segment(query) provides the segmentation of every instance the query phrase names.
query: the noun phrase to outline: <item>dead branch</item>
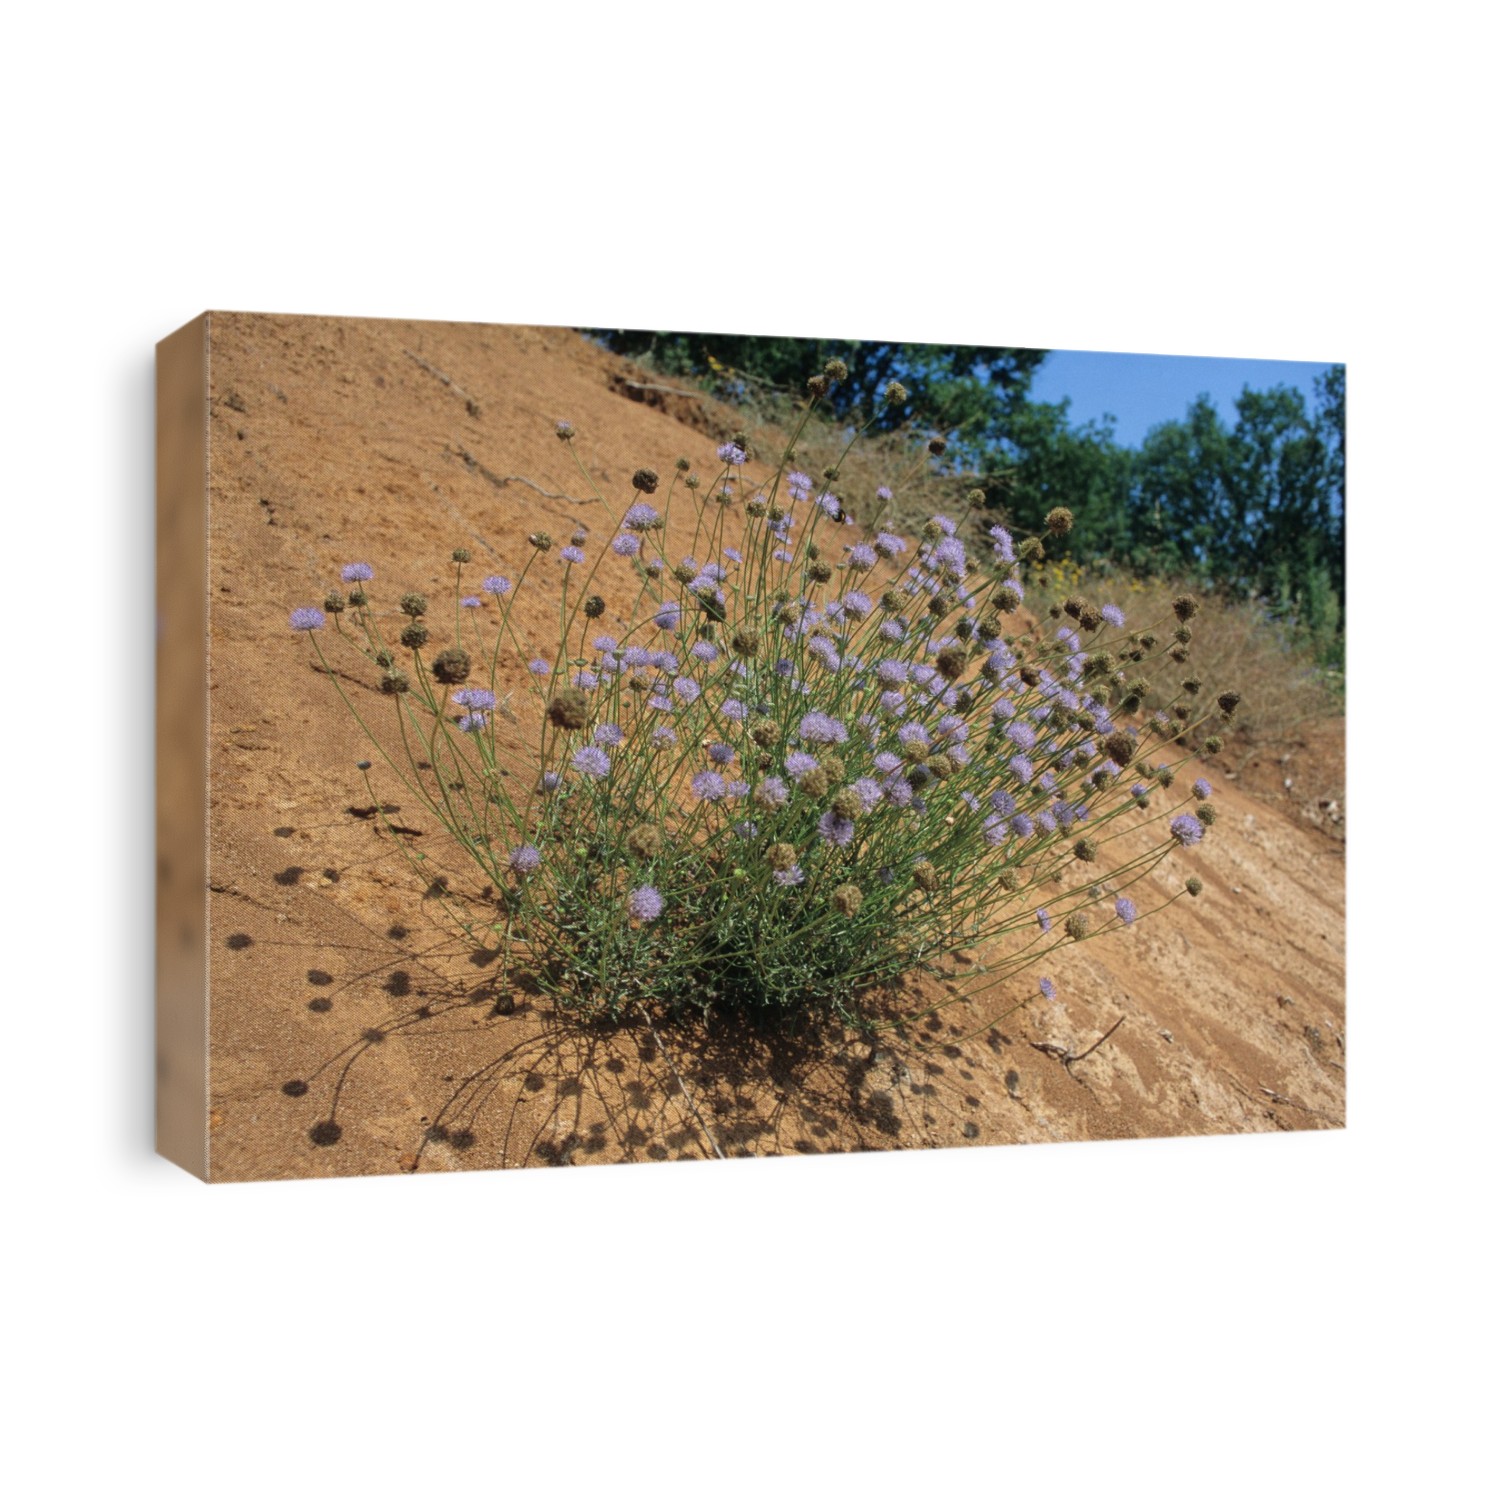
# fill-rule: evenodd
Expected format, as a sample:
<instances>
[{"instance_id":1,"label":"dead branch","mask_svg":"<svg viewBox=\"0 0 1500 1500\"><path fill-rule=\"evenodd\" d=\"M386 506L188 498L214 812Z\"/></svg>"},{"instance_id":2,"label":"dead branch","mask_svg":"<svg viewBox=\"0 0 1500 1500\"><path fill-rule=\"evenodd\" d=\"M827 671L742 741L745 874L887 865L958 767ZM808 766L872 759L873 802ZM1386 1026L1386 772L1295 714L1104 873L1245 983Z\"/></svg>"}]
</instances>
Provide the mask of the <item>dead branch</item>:
<instances>
[{"instance_id":1,"label":"dead branch","mask_svg":"<svg viewBox=\"0 0 1500 1500\"><path fill-rule=\"evenodd\" d=\"M701 391L696 392L680 388L676 388L664 385L630 380L623 380L618 383L627 388L645 391L652 391L679 396L701 401L705 399L706 393Z\"/></svg>"},{"instance_id":2,"label":"dead branch","mask_svg":"<svg viewBox=\"0 0 1500 1500\"><path fill-rule=\"evenodd\" d=\"M449 375L431 364L411 350L403 349L403 353L440 382L465 400L471 409L471 414L477 415L478 399L466 391Z\"/></svg>"},{"instance_id":3,"label":"dead branch","mask_svg":"<svg viewBox=\"0 0 1500 1500\"><path fill-rule=\"evenodd\" d=\"M1071 1075L1072 1066L1088 1057L1115 1033L1123 1023L1126 1016L1122 1016L1090 1046L1081 1053L1077 1053L1054 1042L1030 1043L1033 1048L1059 1060Z\"/></svg>"},{"instance_id":4,"label":"dead branch","mask_svg":"<svg viewBox=\"0 0 1500 1500\"><path fill-rule=\"evenodd\" d=\"M567 494L548 491L521 475L502 476L495 474L464 448L460 447L455 450L460 459L471 472L476 472L498 490L512 483L520 483L549 499L566 501L573 504L582 505L597 503L597 497L575 497Z\"/></svg>"}]
</instances>

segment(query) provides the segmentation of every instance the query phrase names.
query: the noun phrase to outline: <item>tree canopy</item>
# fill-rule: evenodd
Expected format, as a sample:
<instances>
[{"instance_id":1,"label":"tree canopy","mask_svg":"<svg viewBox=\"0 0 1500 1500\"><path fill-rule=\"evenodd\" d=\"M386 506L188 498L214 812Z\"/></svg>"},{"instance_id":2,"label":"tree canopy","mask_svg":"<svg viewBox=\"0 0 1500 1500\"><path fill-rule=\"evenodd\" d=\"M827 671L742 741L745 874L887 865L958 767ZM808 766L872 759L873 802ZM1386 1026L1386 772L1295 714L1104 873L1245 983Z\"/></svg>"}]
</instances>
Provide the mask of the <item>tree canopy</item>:
<instances>
[{"instance_id":1,"label":"tree canopy","mask_svg":"<svg viewBox=\"0 0 1500 1500\"><path fill-rule=\"evenodd\" d=\"M1341 630L1344 587L1344 366L1335 366L1317 380L1312 408L1300 391L1287 386L1242 391L1229 424L1203 395L1179 419L1162 422L1135 449L1119 444L1106 423L1073 424L1067 404L1032 401L1029 388L1048 351L996 346L942 345L620 330L585 330L619 353L648 358L664 373L713 378L726 396L756 385L795 395L830 357L845 360L851 373L828 393L827 406L834 418L876 415L876 431L912 425L947 438L946 466L975 475L990 504L1027 530L1037 530L1052 507L1066 505L1076 518L1069 546L1075 556L1140 571L1193 575L1209 586L1265 602L1306 626L1331 654ZM899 407L881 407L879 398L891 379L901 382L909 396Z\"/></svg>"}]
</instances>

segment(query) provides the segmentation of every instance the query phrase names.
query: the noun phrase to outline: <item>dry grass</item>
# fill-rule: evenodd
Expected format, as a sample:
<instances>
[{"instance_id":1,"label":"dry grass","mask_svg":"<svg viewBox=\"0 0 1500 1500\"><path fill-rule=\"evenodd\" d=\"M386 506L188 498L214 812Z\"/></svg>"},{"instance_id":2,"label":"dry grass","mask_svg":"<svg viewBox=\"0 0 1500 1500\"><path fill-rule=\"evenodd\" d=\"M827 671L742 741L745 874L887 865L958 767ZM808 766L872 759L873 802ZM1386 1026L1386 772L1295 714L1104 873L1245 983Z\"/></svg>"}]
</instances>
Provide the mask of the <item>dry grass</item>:
<instances>
[{"instance_id":1,"label":"dry grass","mask_svg":"<svg viewBox=\"0 0 1500 1500\"><path fill-rule=\"evenodd\" d=\"M1116 603L1124 610L1130 629L1156 628L1163 636L1173 627L1172 600L1184 592L1194 593L1202 607L1192 622L1191 658L1183 670L1201 676L1207 693L1233 689L1243 696L1234 720L1234 736L1241 758L1299 744L1308 726L1337 717L1342 711L1334 681L1288 631L1255 603L1206 593L1178 580L1162 578L1137 579L1083 568L1074 562L1047 563L1028 570L1028 603L1041 610L1073 593L1100 603Z\"/></svg>"}]
</instances>

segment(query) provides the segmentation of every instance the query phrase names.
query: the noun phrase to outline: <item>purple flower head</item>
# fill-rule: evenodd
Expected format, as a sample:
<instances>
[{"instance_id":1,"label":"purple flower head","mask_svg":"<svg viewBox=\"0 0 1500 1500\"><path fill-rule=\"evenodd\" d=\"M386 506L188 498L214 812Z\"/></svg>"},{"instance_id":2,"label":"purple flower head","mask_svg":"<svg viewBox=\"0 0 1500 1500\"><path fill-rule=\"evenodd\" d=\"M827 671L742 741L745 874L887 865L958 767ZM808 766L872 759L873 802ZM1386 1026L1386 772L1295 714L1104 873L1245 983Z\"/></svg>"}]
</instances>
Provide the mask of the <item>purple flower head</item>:
<instances>
[{"instance_id":1,"label":"purple flower head","mask_svg":"<svg viewBox=\"0 0 1500 1500\"><path fill-rule=\"evenodd\" d=\"M950 535L933 546L930 553L930 561L939 568L961 578L966 572L968 567L965 548L957 538Z\"/></svg>"},{"instance_id":2,"label":"purple flower head","mask_svg":"<svg viewBox=\"0 0 1500 1500\"><path fill-rule=\"evenodd\" d=\"M831 641L822 636L812 638L808 644L808 653L815 657L830 671L838 671L842 662L838 651Z\"/></svg>"},{"instance_id":3,"label":"purple flower head","mask_svg":"<svg viewBox=\"0 0 1500 1500\"><path fill-rule=\"evenodd\" d=\"M999 562L1015 562L1015 555L1012 537L1004 527L996 525L989 529L988 534L991 538L994 556Z\"/></svg>"},{"instance_id":4,"label":"purple flower head","mask_svg":"<svg viewBox=\"0 0 1500 1500\"><path fill-rule=\"evenodd\" d=\"M785 766L787 771L794 779L798 779L817 768L818 763L816 757L805 751L792 751L786 758Z\"/></svg>"},{"instance_id":5,"label":"purple flower head","mask_svg":"<svg viewBox=\"0 0 1500 1500\"><path fill-rule=\"evenodd\" d=\"M876 678L883 687L894 687L906 682L908 674L908 668L906 663L897 659L887 658L879 662L876 668Z\"/></svg>"},{"instance_id":6,"label":"purple flower head","mask_svg":"<svg viewBox=\"0 0 1500 1500\"><path fill-rule=\"evenodd\" d=\"M1048 911L1044 908L1038 908L1035 914L1038 925L1040 929L1044 934L1050 932L1052 925L1052 920Z\"/></svg>"},{"instance_id":7,"label":"purple flower head","mask_svg":"<svg viewBox=\"0 0 1500 1500\"><path fill-rule=\"evenodd\" d=\"M873 762L874 768L883 775L888 775L898 770L902 764L901 758L893 752L884 751L875 755Z\"/></svg>"},{"instance_id":8,"label":"purple flower head","mask_svg":"<svg viewBox=\"0 0 1500 1500\"><path fill-rule=\"evenodd\" d=\"M1034 767L1032 763L1026 756L1018 754L1012 757L1008 764L1013 775L1024 785L1030 782L1034 773Z\"/></svg>"},{"instance_id":9,"label":"purple flower head","mask_svg":"<svg viewBox=\"0 0 1500 1500\"><path fill-rule=\"evenodd\" d=\"M1009 826L1007 820L998 815L992 815L985 820L984 827L984 836L987 843L993 847L998 846L1004 842L1009 831Z\"/></svg>"},{"instance_id":10,"label":"purple flower head","mask_svg":"<svg viewBox=\"0 0 1500 1500\"><path fill-rule=\"evenodd\" d=\"M715 765L722 766L727 765L734 759L735 753L733 747L723 743L714 743L709 746L707 751L709 758Z\"/></svg>"},{"instance_id":11,"label":"purple flower head","mask_svg":"<svg viewBox=\"0 0 1500 1500\"><path fill-rule=\"evenodd\" d=\"M882 788L879 782L870 777L862 777L852 783L852 788L859 798L866 812L872 811L879 803L882 797Z\"/></svg>"},{"instance_id":12,"label":"purple flower head","mask_svg":"<svg viewBox=\"0 0 1500 1500\"><path fill-rule=\"evenodd\" d=\"M801 471L794 470L787 473L785 477L786 488L793 501L799 501L806 500L811 492L813 483L810 477Z\"/></svg>"},{"instance_id":13,"label":"purple flower head","mask_svg":"<svg viewBox=\"0 0 1500 1500\"><path fill-rule=\"evenodd\" d=\"M650 664L651 654L646 648L639 645L632 645L625 648L622 657L625 667L635 669L641 668Z\"/></svg>"},{"instance_id":14,"label":"purple flower head","mask_svg":"<svg viewBox=\"0 0 1500 1500\"><path fill-rule=\"evenodd\" d=\"M460 688L452 695L453 703L470 710L492 710L496 704L496 698L494 693L486 689L474 687Z\"/></svg>"},{"instance_id":15,"label":"purple flower head","mask_svg":"<svg viewBox=\"0 0 1500 1500\"><path fill-rule=\"evenodd\" d=\"M882 531L877 534L874 544L877 554L888 559L894 558L907 550L907 544L904 539L891 533Z\"/></svg>"},{"instance_id":16,"label":"purple flower head","mask_svg":"<svg viewBox=\"0 0 1500 1500\"><path fill-rule=\"evenodd\" d=\"M905 778L899 775L891 775L882 784L882 794L893 807L906 808L912 804L914 797L913 787Z\"/></svg>"},{"instance_id":17,"label":"purple flower head","mask_svg":"<svg viewBox=\"0 0 1500 1500\"><path fill-rule=\"evenodd\" d=\"M457 727L462 733L477 733L483 729L488 721L488 717L482 710L460 716Z\"/></svg>"},{"instance_id":18,"label":"purple flower head","mask_svg":"<svg viewBox=\"0 0 1500 1500\"><path fill-rule=\"evenodd\" d=\"M611 767L610 758L603 748L591 745L583 747L576 751L572 758L572 767L581 774L601 780L609 774Z\"/></svg>"},{"instance_id":19,"label":"purple flower head","mask_svg":"<svg viewBox=\"0 0 1500 1500\"><path fill-rule=\"evenodd\" d=\"M872 545L863 542L853 545L848 549L850 565L857 569L866 570L875 566L877 555Z\"/></svg>"},{"instance_id":20,"label":"purple flower head","mask_svg":"<svg viewBox=\"0 0 1500 1500\"><path fill-rule=\"evenodd\" d=\"M1207 800L1212 794L1211 784L1205 778L1198 778L1192 785L1193 796L1199 800Z\"/></svg>"},{"instance_id":21,"label":"purple flower head","mask_svg":"<svg viewBox=\"0 0 1500 1500\"><path fill-rule=\"evenodd\" d=\"M818 496L817 501L818 506L831 518L835 520L841 519L843 515L841 504L837 496L825 491Z\"/></svg>"},{"instance_id":22,"label":"purple flower head","mask_svg":"<svg viewBox=\"0 0 1500 1500\"><path fill-rule=\"evenodd\" d=\"M551 792L557 790L561 782L560 772L552 771L546 771L541 775L540 788L543 792Z\"/></svg>"},{"instance_id":23,"label":"purple flower head","mask_svg":"<svg viewBox=\"0 0 1500 1500\"><path fill-rule=\"evenodd\" d=\"M466 608L475 609L482 607L482 600L479 596L464 596L460 601L461 605Z\"/></svg>"},{"instance_id":24,"label":"purple flower head","mask_svg":"<svg viewBox=\"0 0 1500 1500\"><path fill-rule=\"evenodd\" d=\"M909 722L900 726L897 732L897 739L904 745L919 745L926 746L931 743L930 734L924 726L915 722Z\"/></svg>"},{"instance_id":25,"label":"purple flower head","mask_svg":"<svg viewBox=\"0 0 1500 1500\"><path fill-rule=\"evenodd\" d=\"M691 787L696 796L705 801L718 801L726 794L726 784L724 778L718 773L711 771L701 771L692 777Z\"/></svg>"},{"instance_id":26,"label":"purple flower head","mask_svg":"<svg viewBox=\"0 0 1500 1500\"><path fill-rule=\"evenodd\" d=\"M326 617L322 611L314 607L300 607L292 611L289 617L289 625L292 630L308 632L321 628L325 625Z\"/></svg>"},{"instance_id":27,"label":"purple flower head","mask_svg":"<svg viewBox=\"0 0 1500 1500\"><path fill-rule=\"evenodd\" d=\"M1024 720L1016 719L1005 732L1005 737L1020 750L1033 750L1037 745L1037 731Z\"/></svg>"},{"instance_id":28,"label":"purple flower head","mask_svg":"<svg viewBox=\"0 0 1500 1500\"><path fill-rule=\"evenodd\" d=\"M587 669L581 669L573 676L573 685L582 689L591 691L597 688L600 682L599 674Z\"/></svg>"},{"instance_id":29,"label":"purple flower head","mask_svg":"<svg viewBox=\"0 0 1500 1500\"><path fill-rule=\"evenodd\" d=\"M754 793L754 800L761 805L773 810L784 806L790 795L787 786L779 777L770 776L760 782Z\"/></svg>"},{"instance_id":30,"label":"purple flower head","mask_svg":"<svg viewBox=\"0 0 1500 1500\"><path fill-rule=\"evenodd\" d=\"M524 844L512 850L509 856L509 864L512 871L521 876L528 876L541 867L542 859L539 851L531 844Z\"/></svg>"},{"instance_id":31,"label":"purple flower head","mask_svg":"<svg viewBox=\"0 0 1500 1500\"><path fill-rule=\"evenodd\" d=\"M1122 610L1116 605L1110 604L1102 607L1100 612L1103 618L1107 623L1116 628L1124 627L1125 616Z\"/></svg>"},{"instance_id":32,"label":"purple flower head","mask_svg":"<svg viewBox=\"0 0 1500 1500\"><path fill-rule=\"evenodd\" d=\"M991 805L997 813L1003 816L1008 816L1016 811L1016 800L1006 791L1002 789L996 789L990 793Z\"/></svg>"},{"instance_id":33,"label":"purple flower head","mask_svg":"<svg viewBox=\"0 0 1500 1500\"><path fill-rule=\"evenodd\" d=\"M1009 827L1015 836L1022 839L1031 837L1035 830L1035 825L1032 819L1027 814L1018 812L1011 819Z\"/></svg>"},{"instance_id":34,"label":"purple flower head","mask_svg":"<svg viewBox=\"0 0 1500 1500\"><path fill-rule=\"evenodd\" d=\"M704 663L711 663L716 660L719 654L718 648L708 641L700 640L691 647L689 655Z\"/></svg>"},{"instance_id":35,"label":"purple flower head","mask_svg":"<svg viewBox=\"0 0 1500 1500\"><path fill-rule=\"evenodd\" d=\"M844 743L848 737L844 724L819 711L814 711L805 715L800 721L798 731L800 737L808 743L819 744Z\"/></svg>"},{"instance_id":36,"label":"purple flower head","mask_svg":"<svg viewBox=\"0 0 1500 1500\"><path fill-rule=\"evenodd\" d=\"M626 510L622 523L627 530L637 532L645 532L656 526L660 520L660 515L654 507L644 502L636 502Z\"/></svg>"},{"instance_id":37,"label":"purple flower head","mask_svg":"<svg viewBox=\"0 0 1500 1500\"><path fill-rule=\"evenodd\" d=\"M721 462L734 466L744 465L747 457L746 451L736 442L730 441L722 444L717 448L717 455Z\"/></svg>"},{"instance_id":38,"label":"purple flower head","mask_svg":"<svg viewBox=\"0 0 1500 1500\"><path fill-rule=\"evenodd\" d=\"M1129 794L1132 798L1145 798L1149 793L1150 788L1144 783L1137 782L1130 787Z\"/></svg>"},{"instance_id":39,"label":"purple flower head","mask_svg":"<svg viewBox=\"0 0 1500 1500\"><path fill-rule=\"evenodd\" d=\"M660 749L677 743L677 736L674 730L668 726L662 725L653 730L650 737L652 743Z\"/></svg>"},{"instance_id":40,"label":"purple flower head","mask_svg":"<svg viewBox=\"0 0 1500 1500\"><path fill-rule=\"evenodd\" d=\"M856 620L864 620L873 610L873 602L867 594L859 590L851 590L844 597L842 602L844 610Z\"/></svg>"},{"instance_id":41,"label":"purple flower head","mask_svg":"<svg viewBox=\"0 0 1500 1500\"><path fill-rule=\"evenodd\" d=\"M1137 918L1137 909L1135 903L1128 897L1120 896L1115 903L1115 911L1124 925L1131 925Z\"/></svg>"},{"instance_id":42,"label":"purple flower head","mask_svg":"<svg viewBox=\"0 0 1500 1500\"><path fill-rule=\"evenodd\" d=\"M818 824L819 835L825 842L840 847L846 846L852 841L855 831L854 820L839 817L831 807L821 817Z\"/></svg>"},{"instance_id":43,"label":"purple flower head","mask_svg":"<svg viewBox=\"0 0 1500 1500\"><path fill-rule=\"evenodd\" d=\"M601 635L593 638L592 645L594 649L603 653L612 653L618 649L618 642L615 637L607 635Z\"/></svg>"},{"instance_id":44,"label":"purple flower head","mask_svg":"<svg viewBox=\"0 0 1500 1500\"><path fill-rule=\"evenodd\" d=\"M664 905L663 899L654 886L646 885L632 891L627 900L627 908L630 916L638 921L647 922L655 920L662 912Z\"/></svg>"},{"instance_id":45,"label":"purple flower head","mask_svg":"<svg viewBox=\"0 0 1500 1500\"><path fill-rule=\"evenodd\" d=\"M497 597L503 597L511 591L512 585L510 580L500 575L489 575L481 581L483 590Z\"/></svg>"},{"instance_id":46,"label":"purple flower head","mask_svg":"<svg viewBox=\"0 0 1500 1500\"><path fill-rule=\"evenodd\" d=\"M903 710L906 701L904 693L895 688L884 691L880 696L879 703L882 710L887 713L893 715L899 714Z\"/></svg>"},{"instance_id":47,"label":"purple flower head","mask_svg":"<svg viewBox=\"0 0 1500 1500\"><path fill-rule=\"evenodd\" d=\"M723 717L733 722L744 722L748 715L748 710L746 706L741 700L732 697L725 699L721 705L721 713Z\"/></svg>"},{"instance_id":48,"label":"purple flower head","mask_svg":"<svg viewBox=\"0 0 1500 1500\"><path fill-rule=\"evenodd\" d=\"M611 550L617 555L623 557L634 557L641 551L641 542L638 536L622 533L614 538L611 543Z\"/></svg>"},{"instance_id":49,"label":"purple flower head","mask_svg":"<svg viewBox=\"0 0 1500 1500\"><path fill-rule=\"evenodd\" d=\"M676 601L668 600L661 605L654 617L654 622L658 628L668 632L676 629L680 621L682 613L681 607Z\"/></svg>"},{"instance_id":50,"label":"purple flower head","mask_svg":"<svg viewBox=\"0 0 1500 1500\"><path fill-rule=\"evenodd\" d=\"M563 548L559 555L564 562L570 564L581 564L586 561L583 549L574 545L570 545Z\"/></svg>"},{"instance_id":51,"label":"purple flower head","mask_svg":"<svg viewBox=\"0 0 1500 1500\"><path fill-rule=\"evenodd\" d=\"M686 676L680 676L674 679L673 687L681 701L686 704L694 703L701 694L701 688L695 680Z\"/></svg>"},{"instance_id":52,"label":"purple flower head","mask_svg":"<svg viewBox=\"0 0 1500 1500\"><path fill-rule=\"evenodd\" d=\"M1198 844L1204 836L1204 827L1198 819L1190 814L1185 813L1173 818L1169 826L1171 835L1181 846L1187 847Z\"/></svg>"},{"instance_id":53,"label":"purple flower head","mask_svg":"<svg viewBox=\"0 0 1500 1500\"><path fill-rule=\"evenodd\" d=\"M936 524L946 537L951 538L955 536L957 528L955 523L949 517L939 514L930 518Z\"/></svg>"},{"instance_id":54,"label":"purple flower head","mask_svg":"<svg viewBox=\"0 0 1500 1500\"><path fill-rule=\"evenodd\" d=\"M550 675L551 667L544 659L536 658L528 663L528 669L533 675L544 676Z\"/></svg>"},{"instance_id":55,"label":"purple flower head","mask_svg":"<svg viewBox=\"0 0 1500 1500\"><path fill-rule=\"evenodd\" d=\"M905 627L902 621L895 619L889 619L881 622L879 632L882 638L894 642L899 642L905 638Z\"/></svg>"},{"instance_id":56,"label":"purple flower head","mask_svg":"<svg viewBox=\"0 0 1500 1500\"><path fill-rule=\"evenodd\" d=\"M889 486L882 485L877 488L875 494L877 499L883 502L889 502L893 497L893 492Z\"/></svg>"},{"instance_id":57,"label":"purple flower head","mask_svg":"<svg viewBox=\"0 0 1500 1500\"><path fill-rule=\"evenodd\" d=\"M672 703L661 691L650 693L646 700L646 706L655 710L669 713L672 709Z\"/></svg>"},{"instance_id":58,"label":"purple flower head","mask_svg":"<svg viewBox=\"0 0 1500 1500\"><path fill-rule=\"evenodd\" d=\"M722 554L732 562L738 564L744 560L741 551L734 547L725 547Z\"/></svg>"},{"instance_id":59,"label":"purple flower head","mask_svg":"<svg viewBox=\"0 0 1500 1500\"><path fill-rule=\"evenodd\" d=\"M1048 1000L1054 999L1056 995L1056 985L1052 979L1044 976L1039 979L1038 988L1041 995Z\"/></svg>"},{"instance_id":60,"label":"purple flower head","mask_svg":"<svg viewBox=\"0 0 1500 1500\"><path fill-rule=\"evenodd\" d=\"M596 727L593 736L594 744L607 748L612 748L622 743L625 737L623 729L619 725L611 723L602 723Z\"/></svg>"},{"instance_id":61,"label":"purple flower head","mask_svg":"<svg viewBox=\"0 0 1500 1500\"><path fill-rule=\"evenodd\" d=\"M362 562L352 562L344 565L341 570L341 577L344 582L349 583L370 581L373 577L373 569L370 564Z\"/></svg>"},{"instance_id":62,"label":"purple flower head","mask_svg":"<svg viewBox=\"0 0 1500 1500\"><path fill-rule=\"evenodd\" d=\"M787 870L774 872L772 878L777 885L783 887L793 887L802 884L805 878L804 873L800 866L794 865Z\"/></svg>"},{"instance_id":63,"label":"purple flower head","mask_svg":"<svg viewBox=\"0 0 1500 1500\"><path fill-rule=\"evenodd\" d=\"M749 783L740 779L729 780L726 789L727 795L731 798L743 798L749 794Z\"/></svg>"}]
</instances>

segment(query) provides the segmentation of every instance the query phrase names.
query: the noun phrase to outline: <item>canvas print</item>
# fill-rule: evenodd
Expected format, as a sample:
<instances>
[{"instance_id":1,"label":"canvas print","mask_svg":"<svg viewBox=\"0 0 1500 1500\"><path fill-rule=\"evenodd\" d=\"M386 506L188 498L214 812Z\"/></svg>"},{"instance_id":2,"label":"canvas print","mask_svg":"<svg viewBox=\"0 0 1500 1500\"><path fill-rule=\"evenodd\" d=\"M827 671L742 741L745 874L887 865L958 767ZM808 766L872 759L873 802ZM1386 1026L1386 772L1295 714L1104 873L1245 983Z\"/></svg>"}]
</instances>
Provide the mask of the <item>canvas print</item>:
<instances>
[{"instance_id":1,"label":"canvas print","mask_svg":"<svg viewBox=\"0 0 1500 1500\"><path fill-rule=\"evenodd\" d=\"M1344 368L838 339L450 324L211 312L158 346L159 1148L210 1181L769 1156L1339 1127L1344 1122L1343 711Z\"/></svg>"}]
</instances>

